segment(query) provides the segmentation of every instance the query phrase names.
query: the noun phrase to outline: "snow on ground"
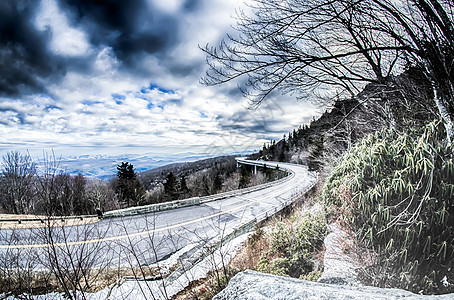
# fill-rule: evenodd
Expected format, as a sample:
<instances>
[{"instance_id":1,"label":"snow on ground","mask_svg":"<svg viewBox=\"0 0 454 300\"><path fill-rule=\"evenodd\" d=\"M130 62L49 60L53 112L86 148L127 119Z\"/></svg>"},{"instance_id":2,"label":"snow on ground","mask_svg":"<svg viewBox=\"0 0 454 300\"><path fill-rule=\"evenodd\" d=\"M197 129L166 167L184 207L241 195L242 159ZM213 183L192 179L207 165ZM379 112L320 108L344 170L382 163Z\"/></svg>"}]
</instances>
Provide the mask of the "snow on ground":
<instances>
[{"instance_id":1,"label":"snow on ground","mask_svg":"<svg viewBox=\"0 0 454 300\"><path fill-rule=\"evenodd\" d=\"M129 299L133 300L148 299L164 299L169 298L185 288L192 281L206 277L209 271L215 268L221 268L223 261L225 265L233 258L238 250L247 238L248 232L228 242L222 247L211 255L207 256L200 262L193 266L176 279L170 282L163 280L153 281L149 282L145 281L127 281L121 285L113 288L107 288L97 293L86 295L88 299Z\"/></svg>"},{"instance_id":2,"label":"snow on ground","mask_svg":"<svg viewBox=\"0 0 454 300\"><path fill-rule=\"evenodd\" d=\"M396 289L385 289L373 287L327 284L261 273L249 270L246 270L235 275L224 290L213 298L213 300L228 300L232 299L239 300L260 300L279 299L294 300L298 299L313 300L325 299L328 300L343 300L345 299L356 300L444 300L453 299L454 294L431 296L425 296L417 295L407 291Z\"/></svg>"},{"instance_id":3,"label":"snow on ground","mask_svg":"<svg viewBox=\"0 0 454 300\"><path fill-rule=\"evenodd\" d=\"M329 233L324 239L325 251L323 265L324 263L324 270L322 275L318 281L324 283L344 284L357 286L361 285L357 277L356 267L354 260L343 250L352 242L349 238L348 234L336 223L329 224Z\"/></svg>"},{"instance_id":4,"label":"snow on ground","mask_svg":"<svg viewBox=\"0 0 454 300\"><path fill-rule=\"evenodd\" d=\"M224 262L225 266L235 255L242 245L247 239L249 233L245 233L227 242L219 249L196 264L186 269L184 273L173 280L140 281L132 280L125 281L117 285L111 286L95 293L85 293L84 297L89 300L108 299L123 299L127 300L156 299L167 299L184 289L191 281L200 279L206 277L209 271L215 268L221 268ZM181 249L166 260L151 266L156 266L169 268L180 262L180 257L198 245L192 244ZM37 295L33 296L25 295L27 299L44 300L62 300L66 299L62 293L50 293L43 295ZM11 300L17 298L10 296L4 299ZM78 298L82 298L79 292ZM6 295L0 295L2 299Z\"/></svg>"}]
</instances>

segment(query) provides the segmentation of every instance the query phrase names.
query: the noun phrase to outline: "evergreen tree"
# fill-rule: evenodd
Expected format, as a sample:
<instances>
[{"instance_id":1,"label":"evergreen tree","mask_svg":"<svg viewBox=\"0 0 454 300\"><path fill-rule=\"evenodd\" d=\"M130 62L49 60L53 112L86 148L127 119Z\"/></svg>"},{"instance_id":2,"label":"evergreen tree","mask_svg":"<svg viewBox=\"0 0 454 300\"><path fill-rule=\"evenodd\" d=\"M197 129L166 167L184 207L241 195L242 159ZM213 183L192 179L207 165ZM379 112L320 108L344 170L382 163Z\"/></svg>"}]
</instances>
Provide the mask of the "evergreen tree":
<instances>
[{"instance_id":1,"label":"evergreen tree","mask_svg":"<svg viewBox=\"0 0 454 300\"><path fill-rule=\"evenodd\" d=\"M174 172L170 172L166 177L166 180L164 184L164 192L170 200L173 200L177 198L178 196L178 184L176 176L172 173Z\"/></svg>"},{"instance_id":2,"label":"evergreen tree","mask_svg":"<svg viewBox=\"0 0 454 300\"><path fill-rule=\"evenodd\" d=\"M314 140L314 146L308 158L308 164L309 170L313 171L315 170L319 170L319 169L321 165L321 160L319 160L323 157L324 147L324 136L322 135L320 136Z\"/></svg>"},{"instance_id":3,"label":"evergreen tree","mask_svg":"<svg viewBox=\"0 0 454 300\"><path fill-rule=\"evenodd\" d=\"M284 133L283 138L282 151L289 151L289 144L290 136L287 142L286 137L286 136Z\"/></svg>"},{"instance_id":4,"label":"evergreen tree","mask_svg":"<svg viewBox=\"0 0 454 300\"><path fill-rule=\"evenodd\" d=\"M132 164L130 164L127 162L122 162L120 166L119 164L117 167L117 177L123 179L132 179L136 177L136 175Z\"/></svg>"},{"instance_id":5,"label":"evergreen tree","mask_svg":"<svg viewBox=\"0 0 454 300\"><path fill-rule=\"evenodd\" d=\"M190 191L187 185L186 179L184 175L182 177L181 175L180 182L180 191L183 197L184 199L185 197Z\"/></svg>"},{"instance_id":6,"label":"evergreen tree","mask_svg":"<svg viewBox=\"0 0 454 300\"><path fill-rule=\"evenodd\" d=\"M261 155L265 160L268 153L268 150L265 143L263 145L263 150L262 148L261 153L260 157Z\"/></svg>"},{"instance_id":7,"label":"evergreen tree","mask_svg":"<svg viewBox=\"0 0 454 300\"><path fill-rule=\"evenodd\" d=\"M217 172L214 179L213 186L213 191L216 193L222 189L222 179L218 170Z\"/></svg>"},{"instance_id":8,"label":"evergreen tree","mask_svg":"<svg viewBox=\"0 0 454 300\"><path fill-rule=\"evenodd\" d=\"M127 162L123 162L117 166L117 177L118 179L115 190L121 202L127 207L134 205L139 205L144 198L145 194L145 190L142 184L137 177L132 164L130 164Z\"/></svg>"},{"instance_id":9,"label":"evergreen tree","mask_svg":"<svg viewBox=\"0 0 454 300\"><path fill-rule=\"evenodd\" d=\"M269 148L269 153L271 157L271 160L275 155L275 151L276 145L274 140L273 139Z\"/></svg>"},{"instance_id":10,"label":"evergreen tree","mask_svg":"<svg viewBox=\"0 0 454 300\"><path fill-rule=\"evenodd\" d=\"M240 190L242 188L248 187L247 186L250 182L250 175L249 171L248 171L246 166L242 166L241 168L240 175L239 186Z\"/></svg>"},{"instance_id":11,"label":"evergreen tree","mask_svg":"<svg viewBox=\"0 0 454 300\"><path fill-rule=\"evenodd\" d=\"M286 159L285 154L284 148L282 148L280 153L278 159L280 162L285 162Z\"/></svg>"},{"instance_id":12,"label":"evergreen tree","mask_svg":"<svg viewBox=\"0 0 454 300\"><path fill-rule=\"evenodd\" d=\"M263 172L267 179L267 181L270 181L272 177L272 170L269 168L268 168L266 164L264 164L263 171Z\"/></svg>"},{"instance_id":13,"label":"evergreen tree","mask_svg":"<svg viewBox=\"0 0 454 300\"><path fill-rule=\"evenodd\" d=\"M298 144L298 134L296 130L294 128L292 136L292 146L297 146Z\"/></svg>"}]
</instances>

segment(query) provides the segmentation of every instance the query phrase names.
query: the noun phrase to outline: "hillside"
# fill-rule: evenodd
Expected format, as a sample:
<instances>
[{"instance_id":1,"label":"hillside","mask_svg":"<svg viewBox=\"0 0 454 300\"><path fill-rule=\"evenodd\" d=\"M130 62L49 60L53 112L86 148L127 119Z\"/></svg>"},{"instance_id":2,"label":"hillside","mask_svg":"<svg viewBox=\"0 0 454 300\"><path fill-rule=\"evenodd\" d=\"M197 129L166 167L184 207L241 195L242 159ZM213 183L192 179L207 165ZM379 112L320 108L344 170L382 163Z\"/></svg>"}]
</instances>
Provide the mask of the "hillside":
<instances>
[{"instance_id":1,"label":"hillside","mask_svg":"<svg viewBox=\"0 0 454 300\"><path fill-rule=\"evenodd\" d=\"M276 170L267 170L266 174L261 172L253 175L246 167L238 169L236 163L235 156L222 156L193 162L177 163L138 173L138 177L147 191L146 203L156 203L199 196L205 196L260 184L278 179L285 175L284 173Z\"/></svg>"},{"instance_id":2,"label":"hillside","mask_svg":"<svg viewBox=\"0 0 454 300\"><path fill-rule=\"evenodd\" d=\"M236 165L235 156L231 155L232 156L222 156L200 160L193 162L186 162L170 164L137 173L143 183L146 189L152 189L164 181L167 174L172 172L178 178L192 174L206 169L213 168L221 170L225 174L230 174L236 170Z\"/></svg>"},{"instance_id":3,"label":"hillside","mask_svg":"<svg viewBox=\"0 0 454 300\"><path fill-rule=\"evenodd\" d=\"M314 192L303 200L307 203L317 203L324 207L326 224L339 227L354 239L351 245L339 243L336 250L354 257L358 279L362 284L388 288L399 288L416 293L431 294L444 294L453 292L452 258L454 254L452 243L448 242L454 236L453 225L453 155L452 144L447 140L444 123L436 119L435 108L430 100L433 96L427 84L416 70L411 69L399 76L390 78L385 84L370 84L358 95L349 99L338 100L317 119L300 126L278 141L272 141L251 157L255 159L276 160L309 165L310 169L318 171L320 181ZM277 275L293 276L294 270L310 266L307 260L318 266L322 248L315 246L321 241L316 239L310 254L304 254L305 259L295 260L294 252L308 237L296 240L285 233L299 234L299 229L317 225L308 225L302 212L294 211L289 219L284 219L284 224L272 224L266 234L259 228L252 239L241 251L260 259L248 264L246 268ZM316 281L324 267L319 267L295 277ZM236 281L224 295L232 295L232 290L242 289L241 280ZM270 282L267 287L262 286L255 292L260 293L282 288L279 284L269 289ZM255 251L250 247L258 243L262 249ZM379 289L369 289L374 293L380 293ZM241 265L234 261L234 269ZM408 297L412 298L415 294L407 293ZM279 278L268 277L278 282Z\"/></svg>"},{"instance_id":4,"label":"hillside","mask_svg":"<svg viewBox=\"0 0 454 300\"><path fill-rule=\"evenodd\" d=\"M367 135L383 128L391 128L399 132L417 130L435 118L435 107L430 100L432 96L429 85L417 69L410 69L399 76L389 78L387 82L383 84L372 83L366 86L364 90L355 97L337 100L330 104L322 115L317 119L312 120L309 124L303 124L286 135L279 141L273 141L264 145L262 150L250 156L251 158L281 161L303 164L308 164L312 170L321 170L323 175L330 170L333 160L340 156ZM323 167L328 168L324 172Z\"/></svg>"}]
</instances>

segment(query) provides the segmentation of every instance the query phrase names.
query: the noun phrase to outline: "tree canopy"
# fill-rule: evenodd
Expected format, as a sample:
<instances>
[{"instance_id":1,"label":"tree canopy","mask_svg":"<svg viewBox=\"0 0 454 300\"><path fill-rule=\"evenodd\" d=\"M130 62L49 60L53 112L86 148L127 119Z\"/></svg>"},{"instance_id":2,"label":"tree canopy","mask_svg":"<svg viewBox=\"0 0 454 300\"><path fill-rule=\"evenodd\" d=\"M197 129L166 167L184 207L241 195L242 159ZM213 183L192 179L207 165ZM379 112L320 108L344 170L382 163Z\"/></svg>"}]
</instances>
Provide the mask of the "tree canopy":
<instances>
[{"instance_id":1,"label":"tree canopy","mask_svg":"<svg viewBox=\"0 0 454 300\"><path fill-rule=\"evenodd\" d=\"M136 177L136 175L132 164L130 164L127 162L122 162L121 164L117 166L117 177L120 179L132 179Z\"/></svg>"},{"instance_id":2,"label":"tree canopy","mask_svg":"<svg viewBox=\"0 0 454 300\"><path fill-rule=\"evenodd\" d=\"M454 76L453 72L454 46L453 11L452 1L434 0L304 0L253 0L251 16L242 12L238 14L237 35L231 35L217 46L206 45L202 50L206 51L209 68L202 82L209 85L215 85L238 79L240 88L251 101L253 105L258 105L276 89L284 93L294 93L301 98L307 97L308 93L329 96L356 95L368 82L384 83L410 66L420 68L432 86L434 97L440 116L445 120L448 139L454 136L452 121L454 114Z\"/></svg>"},{"instance_id":3,"label":"tree canopy","mask_svg":"<svg viewBox=\"0 0 454 300\"><path fill-rule=\"evenodd\" d=\"M117 195L124 204L129 207L131 203L134 205L139 205L142 200L144 200L145 192L143 185L136 176L133 165L127 162L123 162L117 166L117 175L118 179L115 190Z\"/></svg>"},{"instance_id":4,"label":"tree canopy","mask_svg":"<svg viewBox=\"0 0 454 300\"><path fill-rule=\"evenodd\" d=\"M176 176L172 173L174 172L170 172L166 177L166 179L163 185L164 185L164 192L172 199L177 197L178 191L178 182Z\"/></svg>"}]
</instances>

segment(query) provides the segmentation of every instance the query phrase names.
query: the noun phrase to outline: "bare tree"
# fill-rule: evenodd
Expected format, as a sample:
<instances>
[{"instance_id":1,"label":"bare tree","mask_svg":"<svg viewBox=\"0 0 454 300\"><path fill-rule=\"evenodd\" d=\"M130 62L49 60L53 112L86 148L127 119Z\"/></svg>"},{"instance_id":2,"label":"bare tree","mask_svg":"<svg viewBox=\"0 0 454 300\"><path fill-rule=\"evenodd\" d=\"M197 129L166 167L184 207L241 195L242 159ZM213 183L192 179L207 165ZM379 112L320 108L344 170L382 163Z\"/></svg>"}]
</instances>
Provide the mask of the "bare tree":
<instances>
[{"instance_id":1,"label":"bare tree","mask_svg":"<svg viewBox=\"0 0 454 300\"><path fill-rule=\"evenodd\" d=\"M20 239L29 243L33 243L36 238L32 230L18 230L6 228L0 228L0 237L3 242L0 252L0 293L7 297L13 295L24 300L23 293L33 294L37 292L44 293L49 291L51 273L47 270L40 269L38 261L38 256L35 248L25 248L17 247L17 241Z\"/></svg>"},{"instance_id":2,"label":"bare tree","mask_svg":"<svg viewBox=\"0 0 454 300\"><path fill-rule=\"evenodd\" d=\"M303 98L310 92L317 91L319 95L342 95L346 93L354 96L368 83L386 84L393 77L410 65L420 67L432 88L434 101L438 109L438 114L445 120L448 138L452 139L454 135L452 120L454 116L454 76L453 72L454 46L453 8L452 1L430 0L309 0L305 1L289 0L254 0L252 7L253 15L250 16L242 12L238 13L237 35L231 35L217 47L205 46L202 50L206 52L209 69L201 82L210 85L214 85L245 77L239 88L251 99L253 105L258 105L269 95L276 90L286 93L294 93Z\"/></svg>"},{"instance_id":3,"label":"bare tree","mask_svg":"<svg viewBox=\"0 0 454 300\"><path fill-rule=\"evenodd\" d=\"M7 212L18 214L28 213L33 210L32 204L34 193L33 182L36 171L35 165L28 154L24 155L16 151L7 153L3 158L2 166L3 168L2 175L0 179L0 203Z\"/></svg>"},{"instance_id":4,"label":"bare tree","mask_svg":"<svg viewBox=\"0 0 454 300\"><path fill-rule=\"evenodd\" d=\"M105 181L97 179L92 179L87 182L86 189L86 194L87 200L90 204L90 207L95 211L99 210L102 211L107 211L116 209L120 208L120 206L114 192Z\"/></svg>"},{"instance_id":5,"label":"bare tree","mask_svg":"<svg viewBox=\"0 0 454 300\"><path fill-rule=\"evenodd\" d=\"M98 281L103 278L104 274L109 268L111 261L111 249L109 244L102 241L108 231L109 226L99 226L97 223L80 226L71 226L67 227L58 225L56 220L48 219L46 226L36 233L36 239L42 242L43 247L39 249L37 257L38 262L47 270L49 270L59 289L63 291L66 297L70 299L86 299L86 292L91 291Z\"/></svg>"},{"instance_id":6,"label":"bare tree","mask_svg":"<svg viewBox=\"0 0 454 300\"><path fill-rule=\"evenodd\" d=\"M57 199L59 191L57 187L57 176L61 173L60 166L60 160L56 157L54 152L49 153L43 153L43 160L41 165L41 169L37 177L37 184L38 190L37 192L39 200L40 208L39 207L40 212L44 212L46 216L50 217L58 214L59 208Z\"/></svg>"},{"instance_id":7,"label":"bare tree","mask_svg":"<svg viewBox=\"0 0 454 300\"><path fill-rule=\"evenodd\" d=\"M134 222L122 219L119 225L119 230L123 231L127 236L124 241L118 241L119 254L122 258L122 264L127 265L126 269L126 273L131 275L126 277L136 281L139 292L143 298L158 299L168 299L164 278L168 274L160 264L158 252L163 248L167 238L160 239L156 237L156 214L150 215L145 215ZM133 236L143 232L143 236ZM162 283L160 285L156 279ZM157 285L161 288L156 289Z\"/></svg>"}]
</instances>

